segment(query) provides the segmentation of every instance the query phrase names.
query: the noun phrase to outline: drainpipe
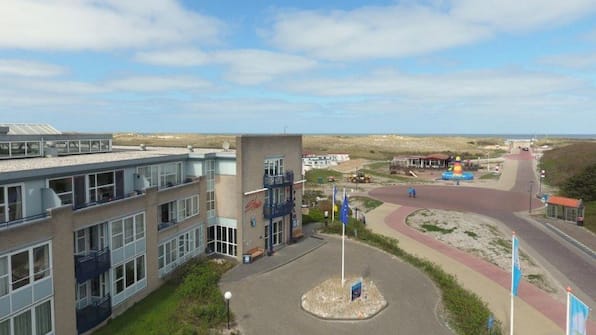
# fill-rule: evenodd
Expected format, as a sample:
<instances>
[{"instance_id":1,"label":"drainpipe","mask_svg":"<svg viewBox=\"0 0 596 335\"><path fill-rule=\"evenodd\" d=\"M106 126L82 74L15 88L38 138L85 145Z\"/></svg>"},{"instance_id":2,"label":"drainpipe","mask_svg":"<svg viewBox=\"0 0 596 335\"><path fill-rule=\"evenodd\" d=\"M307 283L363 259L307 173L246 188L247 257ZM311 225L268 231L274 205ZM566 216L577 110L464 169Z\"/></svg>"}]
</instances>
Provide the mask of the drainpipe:
<instances>
[{"instance_id":1,"label":"drainpipe","mask_svg":"<svg viewBox=\"0 0 596 335\"><path fill-rule=\"evenodd\" d=\"M268 256L271 256L273 253L273 224L273 188L269 186L268 193L269 191L269 207L270 211L269 228L269 235L268 237L269 241L269 245Z\"/></svg>"}]
</instances>

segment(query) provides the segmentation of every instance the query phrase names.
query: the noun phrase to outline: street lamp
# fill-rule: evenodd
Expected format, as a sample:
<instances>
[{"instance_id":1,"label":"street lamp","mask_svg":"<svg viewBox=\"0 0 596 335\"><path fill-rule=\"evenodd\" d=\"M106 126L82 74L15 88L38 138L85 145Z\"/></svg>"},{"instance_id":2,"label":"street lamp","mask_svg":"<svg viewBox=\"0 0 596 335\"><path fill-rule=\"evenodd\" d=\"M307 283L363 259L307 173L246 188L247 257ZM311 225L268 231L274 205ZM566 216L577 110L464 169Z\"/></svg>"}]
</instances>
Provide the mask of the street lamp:
<instances>
[{"instance_id":1,"label":"street lamp","mask_svg":"<svg viewBox=\"0 0 596 335\"><path fill-rule=\"evenodd\" d=\"M532 195L533 181L530 181L529 184L529 212L531 215L532 209Z\"/></svg>"},{"instance_id":2,"label":"street lamp","mask_svg":"<svg viewBox=\"0 0 596 335\"><path fill-rule=\"evenodd\" d=\"M230 312L229 307L230 301L232 297L232 293L230 291L226 291L224 294L224 298L226 302L227 306L227 329L230 329Z\"/></svg>"},{"instance_id":3,"label":"street lamp","mask_svg":"<svg viewBox=\"0 0 596 335\"><path fill-rule=\"evenodd\" d=\"M545 177L545 171L546 170L542 169L540 175L539 192L540 195L542 195L542 181Z\"/></svg>"}]
</instances>

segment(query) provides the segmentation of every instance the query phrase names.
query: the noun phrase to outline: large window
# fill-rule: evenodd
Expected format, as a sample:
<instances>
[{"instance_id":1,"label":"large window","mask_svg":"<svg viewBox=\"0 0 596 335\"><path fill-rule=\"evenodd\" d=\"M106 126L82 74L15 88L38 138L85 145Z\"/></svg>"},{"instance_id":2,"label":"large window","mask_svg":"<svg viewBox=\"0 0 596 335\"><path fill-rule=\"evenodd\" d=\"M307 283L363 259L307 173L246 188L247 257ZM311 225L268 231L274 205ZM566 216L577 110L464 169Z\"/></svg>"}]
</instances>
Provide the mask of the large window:
<instances>
[{"instance_id":1,"label":"large window","mask_svg":"<svg viewBox=\"0 0 596 335\"><path fill-rule=\"evenodd\" d=\"M145 261L145 257L146 256L142 255L130 260L123 264L119 265L114 268L114 290L115 294L119 294L128 288L129 288L135 284L139 281L145 278L146 274L145 271L146 266Z\"/></svg>"},{"instance_id":2,"label":"large window","mask_svg":"<svg viewBox=\"0 0 596 335\"><path fill-rule=\"evenodd\" d=\"M52 314L52 301L50 299L19 313L11 318L0 322L0 335L9 335L11 334L16 335L43 335L51 333L53 329Z\"/></svg>"},{"instance_id":3,"label":"large window","mask_svg":"<svg viewBox=\"0 0 596 335\"><path fill-rule=\"evenodd\" d=\"M273 232L272 238L273 246L275 246L279 245L283 243L283 221L275 221L272 226ZM269 240L270 242L269 235L269 225L265 225L265 230L264 234L265 238L265 244L267 250L269 247Z\"/></svg>"},{"instance_id":4,"label":"large window","mask_svg":"<svg viewBox=\"0 0 596 335\"><path fill-rule=\"evenodd\" d=\"M168 187L180 184L183 178L182 162L174 162L158 165L154 165L139 167L137 168L137 172L140 176L144 176L147 180L149 182L149 186Z\"/></svg>"},{"instance_id":5,"label":"large window","mask_svg":"<svg viewBox=\"0 0 596 335\"><path fill-rule=\"evenodd\" d=\"M40 141L22 141L20 142L4 142L0 143L0 158L4 158L15 157L15 158L22 157L33 157L40 156Z\"/></svg>"},{"instance_id":6,"label":"large window","mask_svg":"<svg viewBox=\"0 0 596 335\"><path fill-rule=\"evenodd\" d=\"M132 243L145 237L145 222L143 212L135 215L126 217L110 222L111 230L111 240L112 242L111 247L113 251L125 245Z\"/></svg>"},{"instance_id":7,"label":"large window","mask_svg":"<svg viewBox=\"0 0 596 335\"><path fill-rule=\"evenodd\" d=\"M170 272L180 264L200 253L202 250L202 242L196 242L200 239L202 239L202 226L198 226L200 227L183 233L163 243L158 246L158 267L160 271L160 275Z\"/></svg>"},{"instance_id":8,"label":"large window","mask_svg":"<svg viewBox=\"0 0 596 335\"><path fill-rule=\"evenodd\" d=\"M0 297L8 294L12 291L22 288L34 282L50 276L51 274L51 264L50 243L43 244L14 252L13 253L0 256Z\"/></svg>"},{"instance_id":9,"label":"large window","mask_svg":"<svg viewBox=\"0 0 596 335\"><path fill-rule=\"evenodd\" d=\"M67 177L65 178L53 179L49 180L48 185L56 194L61 200L62 205L71 204L73 203L73 182L72 177Z\"/></svg>"},{"instance_id":10,"label":"large window","mask_svg":"<svg viewBox=\"0 0 596 335\"><path fill-rule=\"evenodd\" d=\"M264 174L270 176L284 175L284 159L282 158L269 158L264 161Z\"/></svg>"},{"instance_id":11,"label":"large window","mask_svg":"<svg viewBox=\"0 0 596 335\"><path fill-rule=\"evenodd\" d=\"M88 181L89 185L88 192L88 202L97 202L108 201L114 198L116 193L115 190L115 173L112 171L108 172L93 174L88 175Z\"/></svg>"},{"instance_id":12,"label":"large window","mask_svg":"<svg viewBox=\"0 0 596 335\"><path fill-rule=\"evenodd\" d=\"M207 195L206 206L207 204L207 218L211 218L215 217L215 160L208 160L205 162L206 168Z\"/></svg>"},{"instance_id":13,"label":"large window","mask_svg":"<svg viewBox=\"0 0 596 335\"><path fill-rule=\"evenodd\" d=\"M0 186L0 222L12 221L23 218L24 211L22 191L22 185L15 185L13 186Z\"/></svg>"},{"instance_id":14,"label":"large window","mask_svg":"<svg viewBox=\"0 0 596 335\"><path fill-rule=\"evenodd\" d=\"M222 254L233 256L237 256L237 229L235 228L228 227L216 225L217 226L210 226L208 229L208 247L210 251Z\"/></svg>"},{"instance_id":15,"label":"large window","mask_svg":"<svg viewBox=\"0 0 596 335\"><path fill-rule=\"evenodd\" d=\"M191 197L170 202L160 205L159 210L160 220L158 226L158 230L160 230L199 214L199 204L198 195L196 195Z\"/></svg>"}]
</instances>

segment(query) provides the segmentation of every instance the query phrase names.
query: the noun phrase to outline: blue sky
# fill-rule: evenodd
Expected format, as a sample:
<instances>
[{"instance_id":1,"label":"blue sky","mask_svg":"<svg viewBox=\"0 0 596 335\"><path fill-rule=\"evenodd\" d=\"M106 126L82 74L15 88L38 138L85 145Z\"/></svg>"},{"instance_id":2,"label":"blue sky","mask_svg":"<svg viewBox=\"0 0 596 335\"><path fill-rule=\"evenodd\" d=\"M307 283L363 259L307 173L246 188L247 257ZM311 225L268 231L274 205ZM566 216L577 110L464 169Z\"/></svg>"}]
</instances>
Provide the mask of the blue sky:
<instances>
[{"instance_id":1,"label":"blue sky","mask_svg":"<svg viewBox=\"0 0 596 335\"><path fill-rule=\"evenodd\" d=\"M285 130L292 133L464 133L595 134L596 121L596 0L524 0L330 1L185 1L163 0L128 1L112 0L3 0L0 4L0 121L5 122L50 123L62 131L116 132L281 133Z\"/></svg>"}]
</instances>

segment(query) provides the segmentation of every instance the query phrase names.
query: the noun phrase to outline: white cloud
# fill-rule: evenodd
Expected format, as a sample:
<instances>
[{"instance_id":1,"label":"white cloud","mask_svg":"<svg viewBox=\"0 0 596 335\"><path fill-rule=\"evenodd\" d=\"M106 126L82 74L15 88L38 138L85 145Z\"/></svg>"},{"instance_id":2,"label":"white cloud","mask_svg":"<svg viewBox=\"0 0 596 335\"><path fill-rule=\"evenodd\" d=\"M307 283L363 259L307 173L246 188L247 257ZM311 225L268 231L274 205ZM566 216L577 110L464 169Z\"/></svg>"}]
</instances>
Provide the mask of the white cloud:
<instances>
[{"instance_id":1,"label":"white cloud","mask_svg":"<svg viewBox=\"0 0 596 335\"><path fill-rule=\"evenodd\" d=\"M553 66L557 66L566 68L581 69L590 69L596 68L596 53L592 53L590 54L570 54L553 56L545 57L539 60L540 63Z\"/></svg>"},{"instance_id":2,"label":"white cloud","mask_svg":"<svg viewBox=\"0 0 596 335\"><path fill-rule=\"evenodd\" d=\"M164 45L194 41L213 42L219 38L223 25L220 21L185 9L174 0L150 0L139 2L114 0L100 1L82 1L60 0L45 1L33 0L3 0L0 12L0 48L81 50L105 50L119 48L132 48L142 46Z\"/></svg>"},{"instance_id":3,"label":"white cloud","mask_svg":"<svg viewBox=\"0 0 596 335\"><path fill-rule=\"evenodd\" d=\"M561 25L581 17L586 16L596 11L596 3L592 0L567 0L561 1L527 0L522 1L516 0L453 0L451 14L458 19L492 26L502 31L515 31L542 28L552 28L552 26Z\"/></svg>"},{"instance_id":4,"label":"white cloud","mask_svg":"<svg viewBox=\"0 0 596 335\"><path fill-rule=\"evenodd\" d=\"M175 50L143 52L135 54L135 61L156 65L175 66L187 67L185 66L198 66L208 64L210 56L198 49L179 49Z\"/></svg>"},{"instance_id":5,"label":"white cloud","mask_svg":"<svg viewBox=\"0 0 596 335\"><path fill-rule=\"evenodd\" d=\"M430 2L434 5L414 4L408 2L404 4L380 7L363 7L352 10L316 11L280 10L274 18L271 30L265 34L272 44L283 49L307 54L319 58L335 60L351 60L413 56L464 45L487 39L502 31L514 32L545 28L563 24L596 11L596 2L592 0L549 1L539 0L520 1L516 0L452 0Z\"/></svg>"},{"instance_id":6,"label":"white cloud","mask_svg":"<svg viewBox=\"0 0 596 335\"><path fill-rule=\"evenodd\" d=\"M304 80L296 80L288 83L284 86L290 91L321 96L363 96L378 95L432 99L499 97L516 97L556 93L585 87L586 83L578 79L560 75L530 72L510 72L488 71L466 72L447 74L433 74L417 75L385 71L367 76L353 77L338 79L315 78Z\"/></svg>"},{"instance_id":7,"label":"white cloud","mask_svg":"<svg viewBox=\"0 0 596 335\"><path fill-rule=\"evenodd\" d=\"M210 52L204 52L198 49L182 49L178 50L169 50L146 52L139 53L134 57L138 61L155 65L176 66L195 66L219 64L228 67L225 77L229 80L236 83L249 85L262 83L273 79L278 76L305 71L314 68L317 63L310 59L304 57L258 49L241 49Z\"/></svg>"},{"instance_id":8,"label":"white cloud","mask_svg":"<svg viewBox=\"0 0 596 335\"><path fill-rule=\"evenodd\" d=\"M64 73L65 71L62 67L50 64L28 61L12 59L0 59L0 75L22 76L29 77L45 77L56 76Z\"/></svg>"},{"instance_id":9,"label":"white cloud","mask_svg":"<svg viewBox=\"0 0 596 335\"><path fill-rule=\"evenodd\" d=\"M227 65L229 68L226 77L230 81L241 84L257 84L271 80L277 76L300 72L314 68L317 65L315 61L299 56L254 49L239 50L221 51L213 53L213 62Z\"/></svg>"},{"instance_id":10,"label":"white cloud","mask_svg":"<svg viewBox=\"0 0 596 335\"><path fill-rule=\"evenodd\" d=\"M138 76L134 77L130 77L112 80L105 85L113 90L136 92L149 92L172 91L201 90L210 89L212 85L210 82L198 78L187 76Z\"/></svg>"}]
</instances>

